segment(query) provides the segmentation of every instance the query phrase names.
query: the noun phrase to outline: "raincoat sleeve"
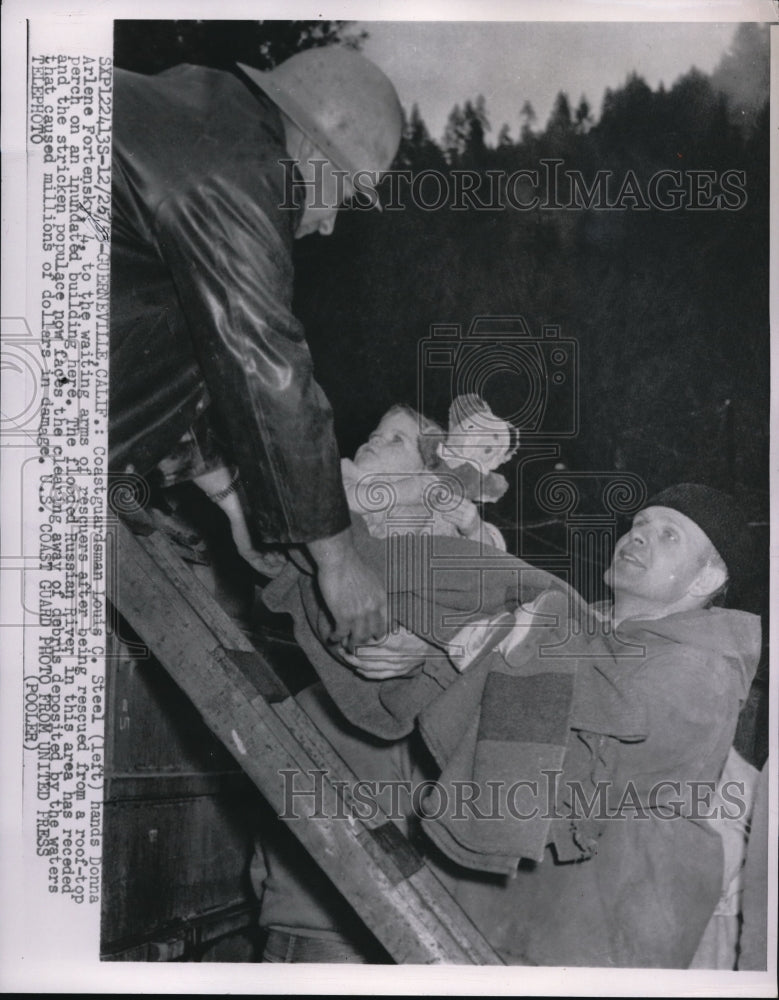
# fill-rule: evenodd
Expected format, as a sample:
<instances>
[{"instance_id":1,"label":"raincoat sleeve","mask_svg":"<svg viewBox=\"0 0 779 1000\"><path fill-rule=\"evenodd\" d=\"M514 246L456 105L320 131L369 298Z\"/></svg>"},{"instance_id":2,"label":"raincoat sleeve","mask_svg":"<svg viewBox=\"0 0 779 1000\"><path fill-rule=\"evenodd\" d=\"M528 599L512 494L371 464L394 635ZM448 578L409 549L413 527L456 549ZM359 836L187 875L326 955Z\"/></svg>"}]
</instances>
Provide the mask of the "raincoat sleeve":
<instances>
[{"instance_id":1,"label":"raincoat sleeve","mask_svg":"<svg viewBox=\"0 0 779 1000\"><path fill-rule=\"evenodd\" d=\"M312 361L302 328L291 312L293 277L291 247L293 218L279 207L284 196L271 171L242 170L240 164L230 173L194 179L190 185L164 199L155 213L155 234L159 251L169 267L186 316L219 431L239 469L250 530L255 542L301 543L334 535L349 525L329 402L313 378Z\"/></svg>"}]
</instances>

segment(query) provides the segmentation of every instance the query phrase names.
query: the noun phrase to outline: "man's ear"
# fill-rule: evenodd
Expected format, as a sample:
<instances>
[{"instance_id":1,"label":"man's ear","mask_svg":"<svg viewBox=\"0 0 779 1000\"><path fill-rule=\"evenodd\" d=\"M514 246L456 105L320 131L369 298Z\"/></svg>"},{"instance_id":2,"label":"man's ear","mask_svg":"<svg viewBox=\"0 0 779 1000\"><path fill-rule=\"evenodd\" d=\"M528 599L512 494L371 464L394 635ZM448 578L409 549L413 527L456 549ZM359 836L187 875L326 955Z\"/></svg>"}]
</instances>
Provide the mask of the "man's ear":
<instances>
[{"instance_id":1,"label":"man's ear","mask_svg":"<svg viewBox=\"0 0 779 1000\"><path fill-rule=\"evenodd\" d=\"M727 572L724 566L720 566L707 562L693 581L689 589L688 593L693 596L700 597L707 597L717 592L727 580Z\"/></svg>"}]
</instances>

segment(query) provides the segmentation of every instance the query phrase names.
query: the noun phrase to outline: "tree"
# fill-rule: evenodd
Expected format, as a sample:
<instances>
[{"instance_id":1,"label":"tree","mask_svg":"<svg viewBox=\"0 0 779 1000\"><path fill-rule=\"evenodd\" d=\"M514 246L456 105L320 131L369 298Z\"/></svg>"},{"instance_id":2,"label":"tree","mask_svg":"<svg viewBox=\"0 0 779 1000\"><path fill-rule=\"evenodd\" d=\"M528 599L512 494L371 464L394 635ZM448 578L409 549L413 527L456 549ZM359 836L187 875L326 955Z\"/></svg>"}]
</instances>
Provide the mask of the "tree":
<instances>
[{"instance_id":1,"label":"tree","mask_svg":"<svg viewBox=\"0 0 779 1000\"><path fill-rule=\"evenodd\" d=\"M593 123L591 112L591 107L585 95L581 95L579 104L576 109L574 117L575 119L574 130L580 134L586 134Z\"/></svg>"},{"instance_id":2,"label":"tree","mask_svg":"<svg viewBox=\"0 0 779 1000\"><path fill-rule=\"evenodd\" d=\"M667 96L668 113L672 116L678 130L684 137L686 148L691 152L699 147L706 148L708 153L708 136L720 105L720 123L723 124L723 109L722 98L713 88L709 77L698 70L693 68L677 80Z\"/></svg>"},{"instance_id":3,"label":"tree","mask_svg":"<svg viewBox=\"0 0 779 1000\"><path fill-rule=\"evenodd\" d=\"M731 44L711 76L712 86L726 95L732 120L753 128L761 108L768 98L770 71L770 42L768 25L746 21L738 26Z\"/></svg>"},{"instance_id":4,"label":"tree","mask_svg":"<svg viewBox=\"0 0 779 1000\"><path fill-rule=\"evenodd\" d=\"M443 149L447 160L450 164L456 162L461 157L466 145L467 133L465 115L459 104L455 104L448 117L442 141Z\"/></svg>"},{"instance_id":5,"label":"tree","mask_svg":"<svg viewBox=\"0 0 779 1000\"><path fill-rule=\"evenodd\" d=\"M491 128L486 111L486 102L483 95L478 95L475 102L466 101L463 113L465 132L465 141L462 153L462 159L470 166L480 167L483 163L486 151L485 134Z\"/></svg>"},{"instance_id":6,"label":"tree","mask_svg":"<svg viewBox=\"0 0 779 1000\"><path fill-rule=\"evenodd\" d=\"M530 101L526 99L520 111L520 139L522 143L526 144L530 142L534 136L533 127L537 119L536 113Z\"/></svg>"},{"instance_id":7,"label":"tree","mask_svg":"<svg viewBox=\"0 0 779 1000\"><path fill-rule=\"evenodd\" d=\"M409 117L403 113L403 125L401 141L396 162L400 168L415 171L442 168L445 164L444 158L439 148L433 141L419 110L418 104L414 103Z\"/></svg>"},{"instance_id":8,"label":"tree","mask_svg":"<svg viewBox=\"0 0 779 1000\"><path fill-rule=\"evenodd\" d=\"M417 102L412 105L411 113L404 134L413 145L420 146L431 141L430 134L424 121L421 116Z\"/></svg>"},{"instance_id":9,"label":"tree","mask_svg":"<svg viewBox=\"0 0 779 1000\"><path fill-rule=\"evenodd\" d=\"M367 31L363 30L358 33L349 30L353 22L345 21L259 21L259 26L265 37L260 46L260 55L269 69L295 53L306 49L336 44L341 44L348 48L359 49L368 36Z\"/></svg>"},{"instance_id":10,"label":"tree","mask_svg":"<svg viewBox=\"0 0 779 1000\"><path fill-rule=\"evenodd\" d=\"M497 147L501 149L507 148L513 146L513 141L510 134L510 126L505 122L501 127L497 137Z\"/></svg>"},{"instance_id":11,"label":"tree","mask_svg":"<svg viewBox=\"0 0 779 1000\"><path fill-rule=\"evenodd\" d=\"M570 104L566 93L561 91L557 95L550 118L547 125L546 136L553 138L561 138L570 134L573 128Z\"/></svg>"},{"instance_id":12,"label":"tree","mask_svg":"<svg viewBox=\"0 0 779 1000\"><path fill-rule=\"evenodd\" d=\"M676 132L679 127L667 102L655 95L642 77L633 71L628 77L624 85L617 90L605 89L600 120L597 129L602 142L608 145L625 150L641 145L646 153L647 137L651 137L655 143Z\"/></svg>"},{"instance_id":13,"label":"tree","mask_svg":"<svg viewBox=\"0 0 779 1000\"><path fill-rule=\"evenodd\" d=\"M462 108L456 103L448 118L443 138L443 147L446 158L450 165L463 164L478 168L483 165L487 149L484 137L491 127L487 115L484 95L478 95L475 101L467 100Z\"/></svg>"}]
</instances>

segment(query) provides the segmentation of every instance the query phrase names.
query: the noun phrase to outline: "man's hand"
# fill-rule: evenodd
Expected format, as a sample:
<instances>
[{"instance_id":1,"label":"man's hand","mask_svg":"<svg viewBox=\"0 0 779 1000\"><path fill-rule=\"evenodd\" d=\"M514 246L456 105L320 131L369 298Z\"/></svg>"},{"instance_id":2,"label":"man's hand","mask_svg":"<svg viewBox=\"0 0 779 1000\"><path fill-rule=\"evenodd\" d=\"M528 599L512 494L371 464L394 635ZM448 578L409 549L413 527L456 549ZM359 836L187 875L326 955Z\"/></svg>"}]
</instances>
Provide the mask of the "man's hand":
<instances>
[{"instance_id":1,"label":"man's hand","mask_svg":"<svg viewBox=\"0 0 779 1000\"><path fill-rule=\"evenodd\" d=\"M355 668L357 673L369 680L381 680L406 674L425 659L436 647L402 627L398 631L387 635L376 644L361 648L352 654L339 649L338 655Z\"/></svg>"},{"instance_id":2,"label":"man's hand","mask_svg":"<svg viewBox=\"0 0 779 1000\"><path fill-rule=\"evenodd\" d=\"M322 597L334 622L331 641L340 642L351 652L357 644L366 644L381 638L386 634L386 591L379 578L361 559L354 546L351 527L335 536L310 542L308 548L317 565L317 578Z\"/></svg>"}]
</instances>

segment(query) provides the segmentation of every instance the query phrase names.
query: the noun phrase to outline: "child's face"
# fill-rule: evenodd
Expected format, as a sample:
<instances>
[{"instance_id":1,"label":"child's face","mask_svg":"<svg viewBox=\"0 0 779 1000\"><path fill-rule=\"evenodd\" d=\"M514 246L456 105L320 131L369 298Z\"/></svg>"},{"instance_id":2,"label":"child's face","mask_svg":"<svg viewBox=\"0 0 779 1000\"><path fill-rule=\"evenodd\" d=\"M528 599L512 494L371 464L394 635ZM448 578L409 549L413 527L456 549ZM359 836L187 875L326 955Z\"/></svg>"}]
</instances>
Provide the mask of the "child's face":
<instances>
[{"instance_id":1,"label":"child's face","mask_svg":"<svg viewBox=\"0 0 779 1000\"><path fill-rule=\"evenodd\" d=\"M411 473L424 470L424 463L418 447L419 429L417 420L406 412L395 412L384 416L365 444L361 445L354 457L353 464L362 471L382 473Z\"/></svg>"}]
</instances>

